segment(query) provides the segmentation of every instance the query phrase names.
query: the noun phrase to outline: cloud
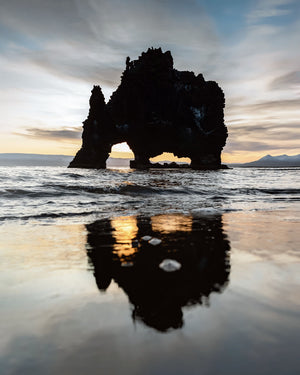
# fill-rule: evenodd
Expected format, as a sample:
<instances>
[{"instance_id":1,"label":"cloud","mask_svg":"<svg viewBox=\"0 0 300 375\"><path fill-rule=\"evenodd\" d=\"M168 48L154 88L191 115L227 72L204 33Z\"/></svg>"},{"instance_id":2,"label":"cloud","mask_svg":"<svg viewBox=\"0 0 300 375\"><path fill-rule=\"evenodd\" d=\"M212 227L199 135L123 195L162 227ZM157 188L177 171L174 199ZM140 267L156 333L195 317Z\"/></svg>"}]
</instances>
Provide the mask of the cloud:
<instances>
[{"instance_id":1,"label":"cloud","mask_svg":"<svg viewBox=\"0 0 300 375\"><path fill-rule=\"evenodd\" d=\"M269 87L270 90L286 90L295 88L299 90L300 92L300 71L294 71L290 72L280 76L273 79L270 84Z\"/></svg>"},{"instance_id":2,"label":"cloud","mask_svg":"<svg viewBox=\"0 0 300 375\"><path fill-rule=\"evenodd\" d=\"M52 75L66 79L79 80L93 84L101 83L101 85L112 87L115 86L120 79L121 73L121 69L113 67L103 63L89 61L75 61L72 59L64 57L63 58L55 57L55 51L51 52L49 51L43 51L38 54L27 54L32 63L44 69Z\"/></svg>"},{"instance_id":3,"label":"cloud","mask_svg":"<svg viewBox=\"0 0 300 375\"><path fill-rule=\"evenodd\" d=\"M227 153L239 151L250 151L254 152L261 151L265 152L271 150L277 149L281 149L281 147L277 147L269 144L269 143L261 141L242 141L244 142L236 141L232 141L226 145L226 151Z\"/></svg>"},{"instance_id":4,"label":"cloud","mask_svg":"<svg viewBox=\"0 0 300 375\"><path fill-rule=\"evenodd\" d=\"M300 26L299 17L294 17L299 11L299 4L293 1L281 0L263 0L255 2L255 6L245 17L253 19L251 22L246 22L243 27L239 30L239 34L235 36L235 40L230 44L227 43L221 50L217 65L212 72L213 76L221 83L230 95L242 95L247 96L250 100L255 97L259 101L272 96L270 84L276 78L282 76L299 69L300 50L294 47L299 44ZM271 15L274 8L283 9L290 15L280 20L274 15L268 18L263 17L262 8L266 14ZM275 95L279 96L279 92Z\"/></svg>"},{"instance_id":5,"label":"cloud","mask_svg":"<svg viewBox=\"0 0 300 375\"><path fill-rule=\"evenodd\" d=\"M291 98L293 99L274 100L258 102L259 103L243 104L239 105L237 104L231 107L231 112L248 113L255 113L261 115L265 113L269 114L275 111L279 111L283 110L287 112L294 110L299 111L300 107L300 98Z\"/></svg>"},{"instance_id":6,"label":"cloud","mask_svg":"<svg viewBox=\"0 0 300 375\"><path fill-rule=\"evenodd\" d=\"M299 142L289 143L288 145L283 143L274 143L272 144L267 141L248 141L246 140L242 141L236 140L232 140L227 144L225 149L227 154L228 153L241 151L244 152L259 152L266 153L267 151L274 150L292 149L295 150L299 149Z\"/></svg>"},{"instance_id":7,"label":"cloud","mask_svg":"<svg viewBox=\"0 0 300 375\"><path fill-rule=\"evenodd\" d=\"M292 0L261 0L257 2L257 7L250 12L248 16L248 21L252 23L256 23L262 21L267 18L284 16L289 14L291 13L291 9L286 6L290 5L294 1Z\"/></svg>"},{"instance_id":8,"label":"cloud","mask_svg":"<svg viewBox=\"0 0 300 375\"><path fill-rule=\"evenodd\" d=\"M73 127L75 128L67 129L49 129L33 128L29 128L25 129L25 133L15 132L14 134L26 137L43 139L52 140L59 141L57 140L64 141L73 141L76 139L81 139L82 129L81 127Z\"/></svg>"},{"instance_id":9,"label":"cloud","mask_svg":"<svg viewBox=\"0 0 300 375\"><path fill-rule=\"evenodd\" d=\"M274 121L270 120L266 123L255 123L255 125L252 124L248 122L245 123L245 121L241 120L239 125L235 125L237 124L232 125L232 131L236 133L238 132L253 133L261 131L283 131L288 129L293 130L299 130L300 133L300 121L295 122L291 122L278 124L274 123Z\"/></svg>"},{"instance_id":10,"label":"cloud","mask_svg":"<svg viewBox=\"0 0 300 375\"><path fill-rule=\"evenodd\" d=\"M242 104L236 104L231 106L226 112L226 121L231 139L234 140L241 137L255 140L262 139L271 145L275 143L279 140L286 141L290 140L293 144L297 141L300 145L300 126L299 117L300 99L293 99L264 101L260 103ZM285 146L290 147L286 142Z\"/></svg>"},{"instance_id":11,"label":"cloud","mask_svg":"<svg viewBox=\"0 0 300 375\"><path fill-rule=\"evenodd\" d=\"M165 49L172 49L177 65L191 68L195 60L190 56L198 54L197 66L205 65L217 55L218 45L218 39L213 24L203 9L195 0L188 0L184 2L176 0L152 1L129 0L125 1L113 0L88 0L84 2L75 0L53 0L47 3L35 0L24 1L10 0L1 4L0 20L7 28L26 36L28 42L23 44L21 48L17 46L11 50L12 57L28 60L45 69L52 74L62 77L68 77L101 83L107 86L117 85L121 72L124 68L126 55L136 58L144 50L151 46L161 46Z\"/></svg>"}]
</instances>

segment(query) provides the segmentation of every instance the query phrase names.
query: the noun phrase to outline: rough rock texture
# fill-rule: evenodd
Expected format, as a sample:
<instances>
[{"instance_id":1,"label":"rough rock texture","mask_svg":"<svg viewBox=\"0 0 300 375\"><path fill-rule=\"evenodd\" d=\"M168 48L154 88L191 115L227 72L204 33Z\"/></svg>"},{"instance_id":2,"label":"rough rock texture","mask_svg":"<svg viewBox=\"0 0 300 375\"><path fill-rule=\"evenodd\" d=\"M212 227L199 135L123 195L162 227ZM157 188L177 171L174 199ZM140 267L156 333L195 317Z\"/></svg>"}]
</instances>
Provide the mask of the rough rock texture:
<instances>
[{"instance_id":1,"label":"rough rock texture","mask_svg":"<svg viewBox=\"0 0 300 375\"><path fill-rule=\"evenodd\" d=\"M94 168L105 168L105 164L113 145L126 141L136 157L131 163L132 168L146 168L151 166L149 158L157 156L165 152L169 152L179 157L189 157L191 161L191 167L198 169L209 168L216 169L221 167L220 155L227 139L227 129L224 123L223 107L225 102L223 92L215 81L205 81L202 74L195 76L194 72L184 71L179 71L173 68L173 59L170 52L151 48L134 61L127 57L126 62L126 67L119 86L106 105L100 86L94 86L90 100L90 109L88 117L83 123L82 146L71 163L69 167Z\"/></svg>"}]
</instances>

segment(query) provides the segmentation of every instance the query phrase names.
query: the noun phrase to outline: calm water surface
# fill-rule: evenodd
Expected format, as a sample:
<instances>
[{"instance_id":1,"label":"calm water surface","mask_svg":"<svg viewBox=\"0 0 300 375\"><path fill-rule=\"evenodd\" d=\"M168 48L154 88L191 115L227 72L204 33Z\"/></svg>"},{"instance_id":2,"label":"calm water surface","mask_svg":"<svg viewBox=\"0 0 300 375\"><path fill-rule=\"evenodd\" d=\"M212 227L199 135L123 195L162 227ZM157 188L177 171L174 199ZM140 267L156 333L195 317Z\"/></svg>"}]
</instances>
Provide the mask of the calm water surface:
<instances>
[{"instance_id":1,"label":"calm water surface","mask_svg":"<svg viewBox=\"0 0 300 375\"><path fill-rule=\"evenodd\" d=\"M213 172L167 171L136 172L128 170L87 171L58 168L0 168L1 189L0 314L0 374L221 374L299 374L300 319L299 232L300 193L299 170L241 169ZM161 266L164 259L171 259L181 266L177 271L167 272ZM160 239L160 243L153 246L145 236Z\"/></svg>"}]
</instances>

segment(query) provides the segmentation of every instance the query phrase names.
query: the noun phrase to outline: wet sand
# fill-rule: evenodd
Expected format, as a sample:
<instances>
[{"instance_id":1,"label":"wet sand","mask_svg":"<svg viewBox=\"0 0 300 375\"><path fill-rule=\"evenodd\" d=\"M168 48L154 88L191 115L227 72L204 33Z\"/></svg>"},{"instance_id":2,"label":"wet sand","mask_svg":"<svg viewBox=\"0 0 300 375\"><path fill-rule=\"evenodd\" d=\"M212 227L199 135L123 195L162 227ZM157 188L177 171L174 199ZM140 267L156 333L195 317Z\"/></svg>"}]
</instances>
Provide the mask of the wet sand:
<instances>
[{"instance_id":1,"label":"wet sand","mask_svg":"<svg viewBox=\"0 0 300 375\"><path fill-rule=\"evenodd\" d=\"M159 215L152 217L117 217L84 225L51 225L6 223L1 225L0 280L1 311L0 366L1 374L80 374L84 373L141 374L297 374L299 369L300 319L299 272L300 254L299 215L298 211L252 211L210 216ZM178 271L167 272L159 267L163 259L174 259L182 266ZM142 238L147 235L160 239L161 243L155 246Z\"/></svg>"}]
</instances>

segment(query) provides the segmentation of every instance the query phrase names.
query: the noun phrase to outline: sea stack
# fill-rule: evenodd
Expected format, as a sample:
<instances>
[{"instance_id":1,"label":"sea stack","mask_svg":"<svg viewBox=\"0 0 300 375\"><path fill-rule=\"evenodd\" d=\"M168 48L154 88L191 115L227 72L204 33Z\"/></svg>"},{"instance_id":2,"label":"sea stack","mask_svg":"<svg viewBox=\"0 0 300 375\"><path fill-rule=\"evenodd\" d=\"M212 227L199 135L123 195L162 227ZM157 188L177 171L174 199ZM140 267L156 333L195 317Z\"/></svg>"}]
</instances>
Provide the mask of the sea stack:
<instances>
[{"instance_id":1,"label":"sea stack","mask_svg":"<svg viewBox=\"0 0 300 375\"><path fill-rule=\"evenodd\" d=\"M132 168L150 168L151 164L149 159L165 152L173 153L176 157L187 157L191 159L191 167L197 169L215 169L222 168L221 161L221 152L225 144L228 135L224 120L224 110L225 102L223 90L213 81L205 81L202 74L196 75L192 72L175 70L173 66L173 59L170 51L163 52L161 48L155 49L149 48L147 52L143 52L137 60L131 61L127 56L126 67L122 75L120 84L106 105L100 86L94 86L90 100L90 108L88 117L83 123L82 146L68 167L77 168L105 168L107 159L113 145L122 142L126 142L133 152L135 158L130 164Z\"/></svg>"}]
</instances>

